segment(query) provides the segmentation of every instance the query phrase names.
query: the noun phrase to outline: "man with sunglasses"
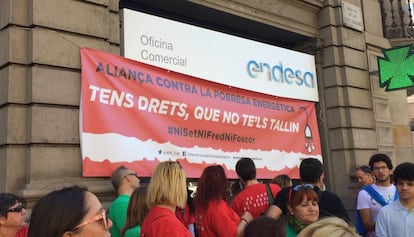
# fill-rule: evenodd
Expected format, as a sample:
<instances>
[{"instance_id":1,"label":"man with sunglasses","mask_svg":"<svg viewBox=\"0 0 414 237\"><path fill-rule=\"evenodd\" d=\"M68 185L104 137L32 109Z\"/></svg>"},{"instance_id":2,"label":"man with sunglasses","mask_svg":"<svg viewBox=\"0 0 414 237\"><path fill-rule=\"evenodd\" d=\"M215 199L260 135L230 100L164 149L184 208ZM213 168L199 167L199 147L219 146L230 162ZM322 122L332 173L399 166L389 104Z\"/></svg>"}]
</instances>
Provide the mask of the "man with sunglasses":
<instances>
[{"instance_id":1,"label":"man with sunglasses","mask_svg":"<svg viewBox=\"0 0 414 237\"><path fill-rule=\"evenodd\" d=\"M127 209L131 194L135 189L139 187L140 183L140 179L138 178L137 173L128 168L124 166L120 166L114 170L111 176L111 181L115 190L117 191L117 197L111 204L109 208L109 216L113 223L113 224L110 230L112 237L121 237L120 231L124 226L126 221L126 217Z\"/></svg>"},{"instance_id":2,"label":"man with sunglasses","mask_svg":"<svg viewBox=\"0 0 414 237\"><path fill-rule=\"evenodd\" d=\"M28 229L26 225L26 211L22 203L22 199L15 195L10 193L0 193L0 237L23 237L27 236L27 231Z\"/></svg>"},{"instance_id":3,"label":"man with sunglasses","mask_svg":"<svg viewBox=\"0 0 414 237\"><path fill-rule=\"evenodd\" d=\"M321 188L323 184L324 177L323 164L318 159L312 158L307 158L302 160L299 169L301 181L305 186L312 187L318 195L319 213L319 217L334 216L338 217L348 222L350 221L348 214L340 198L334 193L327 191L322 191ZM288 212L287 204L289 199L289 193L291 193L292 187L288 187L282 189L276 196L273 203L269 208L267 212L267 215L273 218L278 219L282 215L286 215Z\"/></svg>"}]
</instances>

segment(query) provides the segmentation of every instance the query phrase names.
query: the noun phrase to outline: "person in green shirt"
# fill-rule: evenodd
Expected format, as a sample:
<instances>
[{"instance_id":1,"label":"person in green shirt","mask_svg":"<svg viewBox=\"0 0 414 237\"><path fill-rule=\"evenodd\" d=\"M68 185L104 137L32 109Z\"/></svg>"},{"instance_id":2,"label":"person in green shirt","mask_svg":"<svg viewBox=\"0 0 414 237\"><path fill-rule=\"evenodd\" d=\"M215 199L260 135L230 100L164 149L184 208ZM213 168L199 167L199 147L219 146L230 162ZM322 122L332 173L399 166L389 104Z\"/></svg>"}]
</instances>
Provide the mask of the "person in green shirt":
<instances>
[{"instance_id":1,"label":"person in green shirt","mask_svg":"<svg viewBox=\"0 0 414 237\"><path fill-rule=\"evenodd\" d=\"M313 186L310 184L302 184L294 187L290 189L289 194L288 204L287 205L289 212L287 216L286 237L295 237L308 225L317 221L319 217L318 194L313 190Z\"/></svg>"},{"instance_id":2,"label":"person in green shirt","mask_svg":"<svg viewBox=\"0 0 414 237\"><path fill-rule=\"evenodd\" d=\"M135 189L139 187L140 183L140 179L138 178L137 173L128 168L124 166L120 166L113 171L111 178L112 184L114 188L117 192L117 197L111 204L109 208L109 216L113 223L113 224L110 230L112 237L121 237L121 230L124 226L126 222L127 213L127 209L131 194Z\"/></svg>"}]
</instances>

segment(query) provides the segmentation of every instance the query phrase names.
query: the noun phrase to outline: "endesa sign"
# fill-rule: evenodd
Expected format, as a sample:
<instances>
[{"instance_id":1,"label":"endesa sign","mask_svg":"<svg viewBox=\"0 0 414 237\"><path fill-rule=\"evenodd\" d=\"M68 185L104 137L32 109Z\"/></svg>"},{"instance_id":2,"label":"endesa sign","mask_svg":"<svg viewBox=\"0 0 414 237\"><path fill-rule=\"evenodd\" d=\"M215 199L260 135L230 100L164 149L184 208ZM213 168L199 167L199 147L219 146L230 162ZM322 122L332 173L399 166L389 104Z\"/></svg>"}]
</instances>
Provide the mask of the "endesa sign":
<instances>
[{"instance_id":1,"label":"endesa sign","mask_svg":"<svg viewBox=\"0 0 414 237\"><path fill-rule=\"evenodd\" d=\"M150 177L155 166L160 162L168 160L177 160L183 165L188 178L199 178L204 168L215 164L222 165L226 171L228 178L237 178L234 168L237 161L242 157L249 157L254 160L258 170L257 175L259 179L270 179L279 174L287 174L294 178L299 178L298 165L303 157L313 157L321 160L321 151L314 102L288 99L236 88L164 69L126 58L90 49L84 48L80 51L82 64L82 78L80 124L81 147L83 162L83 176L109 176L114 169L120 165L125 165L138 172L139 176ZM258 63L250 63L251 69L260 67ZM280 63L275 71L282 70ZM308 76L304 72L303 79Z\"/></svg>"},{"instance_id":2,"label":"endesa sign","mask_svg":"<svg viewBox=\"0 0 414 237\"><path fill-rule=\"evenodd\" d=\"M280 97L311 101L318 101L317 78L316 74L314 56L222 33L198 27L127 9L122 9L122 50L125 57L148 64L226 85Z\"/></svg>"}]
</instances>

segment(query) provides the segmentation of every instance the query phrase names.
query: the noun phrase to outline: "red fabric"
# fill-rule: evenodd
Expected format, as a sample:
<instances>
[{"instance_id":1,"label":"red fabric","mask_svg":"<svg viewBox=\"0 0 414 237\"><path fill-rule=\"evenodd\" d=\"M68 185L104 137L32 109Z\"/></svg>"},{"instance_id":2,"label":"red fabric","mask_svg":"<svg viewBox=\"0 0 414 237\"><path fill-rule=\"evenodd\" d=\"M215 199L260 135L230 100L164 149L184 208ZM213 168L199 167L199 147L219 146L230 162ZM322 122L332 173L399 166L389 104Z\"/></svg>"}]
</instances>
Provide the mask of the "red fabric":
<instances>
[{"instance_id":1,"label":"red fabric","mask_svg":"<svg viewBox=\"0 0 414 237\"><path fill-rule=\"evenodd\" d=\"M198 237L232 237L236 236L237 231L237 227L240 221L240 218L223 199L219 201L211 201L208 206L208 209L204 211L198 210L196 209L195 213L196 219L196 229Z\"/></svg>"},{"instance_id":2,"label":"red fabric","mask_svg":"<svg viewBox=\"0 0 414 237\"><path fill-rule=\"evenodd\" d=\"M174 213L170 210L166 208L160 207L153 207L146 216L142 225L141 230L140 237L164 237L166 236L171 237L192 237L191 233L187 229L177 218Z\"/></svg>"},{"instance_id":3,"label":"red fabric","mask_svg":"<svg viewBox=\"0 0 414 237\"><path fill-rule=\"evenodd\" d=\"M267 185L260 183L248 186L241 191L234 199L232 203L232 207L235 212L240 216L247 211L251 213L254 218L259 216L266 211L269 206L269 201L266 186ZM274 184L269 184L274 198L281 189L278 185Z\"/></svg>"},{"instance_id":4,"label":"red fabric","mask_svg":"<svg viewBox=\"0 0 414 237\"><path fill-rule=\"evenodd\" d=\"M175 157L187 163L189 168L185 167L187 178L199 178L206 167L215 164L224 165L227 178L238 178L233 167L235 160L231 159L198 156L196 161L178 151L184 150L188 153L203 153L203 149L209 149L217 156L244 156L243 150L259 151L263 167L257 167L258 178L270 179L281 173L288 173L291 178L299 178L298 167L303 153L313 156L321 156L321 151L315 102L282 98L219 84L156 67L104 52L86 48L80 49L82 66L81 107L81 139L84 176L110 176L112 171L122 163L144 177L152 177L152 168L165 159L162 154L158 154L158 150L176 152ZM111 150L113 143L122 143L133 155L125 155L122 150ZM273 151L290 154L275 156ZM275 162L279 163L280 168L271 166ZM139 149L141 144L149 149ZM291 69L286 67L285 73ZM116 114L116 118L108 115ZM135 142L128 142L132 138Z\"/></svg>"},{"instance_id":5,"label":"red fabric","mask_svg":"<svg viewBox=\"0 0 414 237\"><path fill-rule=\"evenodd\" d=\"M28 233L28 227L26 226L24 227L23 227L16 233L15 237L27 237Z\"/></svg>"},{"instance_id":6,"label":"red fabric","mask_svg":"<svg viewBox=\"0 0 414 237\"><path fill-rule=\"evenodd\" d=\"M176 216L182 224L186 227L189 225L194 223L195 222L195 218L193 214L191 212L188 204L187 204L184 209L184 210L177 208L175 212Z\"/></svg>"}]
</instances>

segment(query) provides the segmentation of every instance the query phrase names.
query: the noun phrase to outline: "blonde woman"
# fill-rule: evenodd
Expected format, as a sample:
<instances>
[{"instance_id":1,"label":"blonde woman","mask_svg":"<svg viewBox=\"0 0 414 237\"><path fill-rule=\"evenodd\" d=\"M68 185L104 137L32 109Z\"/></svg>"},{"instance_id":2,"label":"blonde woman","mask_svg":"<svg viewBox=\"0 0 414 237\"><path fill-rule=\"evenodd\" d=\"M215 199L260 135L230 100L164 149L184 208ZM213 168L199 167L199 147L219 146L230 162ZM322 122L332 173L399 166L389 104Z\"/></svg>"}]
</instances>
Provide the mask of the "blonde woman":
<instances>
[{"instance_id":1,"label":"blonde woman","mask_svg":"<svg viewBox=\"0 0 414 237\"><path fill-rule=\"evenodd\" d=\"M334 237L361 237L357 233L354 228L350 227L343 219L336 217L327 217L320 220L316 222L311 224L302 230L297 237L327 237L325 236Z\"/></svg>"},{"instance_id":2,"label":"blonde woman","mask_svg":"<svg viewBox=\"0 0 414 237\"><path fill-rule=\"evenodd\" d=\"M162 237L166 236L173 237L193 237L189 231L177 218L175 214L176 207L184 208L187 200L186 177L185 173L181 166L178 162L168 161L160 163L155 169L148 187L148 192L146 200L150 210L143 222L140 235L142 237Z\"/></svg>"}]
</instances>

